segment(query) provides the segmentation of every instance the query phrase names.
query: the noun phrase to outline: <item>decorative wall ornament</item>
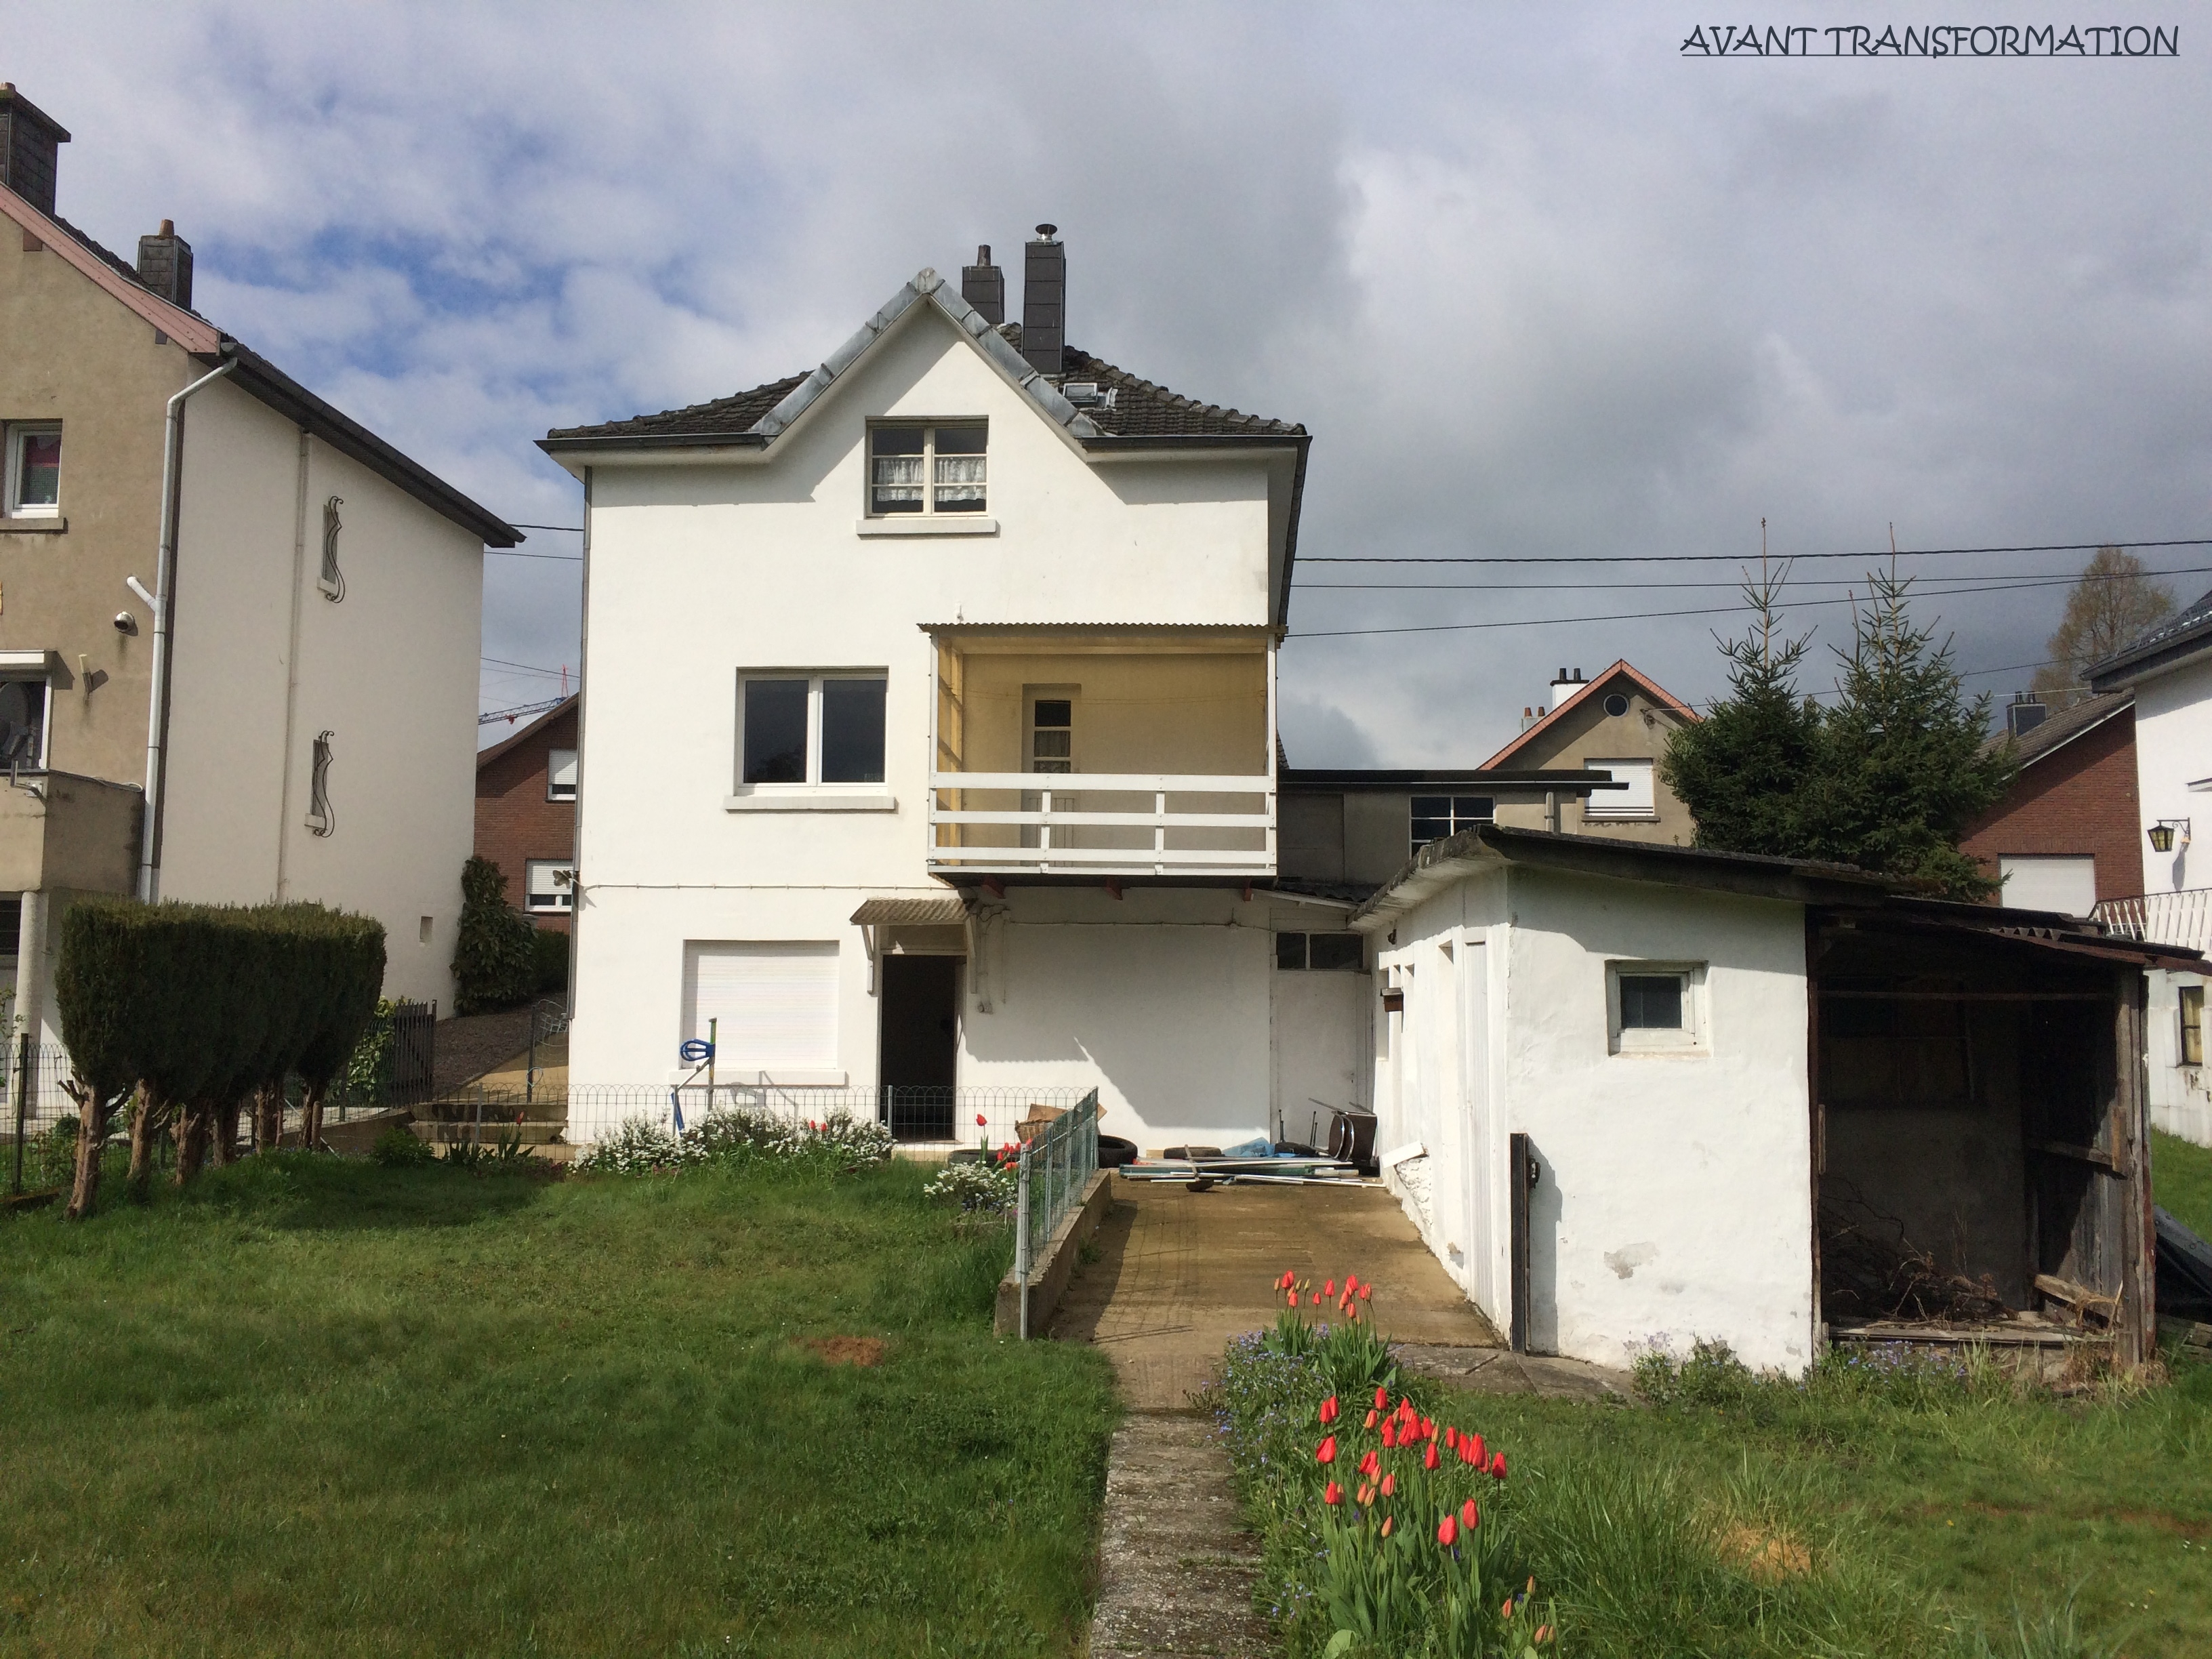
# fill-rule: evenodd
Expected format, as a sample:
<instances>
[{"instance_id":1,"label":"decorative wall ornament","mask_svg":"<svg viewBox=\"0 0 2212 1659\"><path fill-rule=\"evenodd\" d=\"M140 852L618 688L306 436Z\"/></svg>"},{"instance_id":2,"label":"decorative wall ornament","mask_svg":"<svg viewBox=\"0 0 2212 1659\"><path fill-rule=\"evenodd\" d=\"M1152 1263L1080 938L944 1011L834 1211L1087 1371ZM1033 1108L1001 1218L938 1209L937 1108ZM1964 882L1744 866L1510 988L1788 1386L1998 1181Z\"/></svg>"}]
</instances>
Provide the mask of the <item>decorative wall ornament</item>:
<instances>
[{"instance_id":1,"label":"decorative wall ornament","mask_svg":"<svg viewBox=\"0 0 2212 1659\"><path fill-rule=\"evenodd\" d=\"M342 524L339 510L343 504L343 498L333 495L325 503L321 572L318 585L325 598L334 603L342 600L345 592L345 580L337 559L337 544Z\"/></svg>"},{"instance_id":2,"label":"decorative wall ornament","mask_svg":"<svg viewBox=\"0 0 2212 1659\"><path fill-rule=\"evenodd\" d=\"M313 739L310 809L306 820L307 826L315 836L326 837L334 832L335 815L329 800L328 775L333 756L331 743L333 732L326 728Z\"/></svg>"}]
</instances>

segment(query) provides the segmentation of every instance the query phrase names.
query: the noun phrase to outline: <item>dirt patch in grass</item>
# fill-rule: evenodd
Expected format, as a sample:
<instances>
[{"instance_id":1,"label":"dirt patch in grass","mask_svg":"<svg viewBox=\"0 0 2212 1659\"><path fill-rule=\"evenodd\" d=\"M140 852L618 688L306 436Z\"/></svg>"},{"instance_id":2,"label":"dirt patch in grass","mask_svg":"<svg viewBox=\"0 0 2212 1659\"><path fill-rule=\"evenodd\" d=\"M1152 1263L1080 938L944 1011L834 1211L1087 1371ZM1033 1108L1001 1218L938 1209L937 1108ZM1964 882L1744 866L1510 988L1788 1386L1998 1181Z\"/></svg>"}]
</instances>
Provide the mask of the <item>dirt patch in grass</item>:
<instances>
[{"instance_id":1,"label":"dirt patch in grass","mask_svg":"<svg viewBox=\"0 0 2212 1659\"><path fill-rule=\"evenodd\" d=\"M872 1367L880 1364L887 1350L884 1340L870 1337L840 1335L800 1339L796 1344L828 1364Z\"/></svg>"},{"instance_id":2,"label":"dirt patch in grass","mask_svg":"<svg viewBox=\"0 0 2212 1659\"><path fill-rule=\"evenodd\" d=\"M1813 1562L1806 1547L1784 1534L1765 1531L1747 1524L1737 1523L1724 1528L1718 1540L1720 1553L1739 1565L1754 1578L1767 1583L1810 1572Z\"/></svg>"}]
</instances>

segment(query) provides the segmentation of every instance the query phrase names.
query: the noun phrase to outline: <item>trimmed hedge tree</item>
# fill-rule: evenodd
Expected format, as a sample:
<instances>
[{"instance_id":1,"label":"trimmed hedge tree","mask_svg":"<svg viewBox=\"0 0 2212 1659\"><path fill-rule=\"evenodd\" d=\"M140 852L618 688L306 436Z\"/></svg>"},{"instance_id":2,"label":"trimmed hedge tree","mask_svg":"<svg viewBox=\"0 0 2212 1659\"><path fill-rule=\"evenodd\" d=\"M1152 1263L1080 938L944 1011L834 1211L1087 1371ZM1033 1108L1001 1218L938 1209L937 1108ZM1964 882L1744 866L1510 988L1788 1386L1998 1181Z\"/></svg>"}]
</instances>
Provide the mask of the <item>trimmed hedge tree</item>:
<instances>
[{"instance_id":1,"label":"trimmed hedge tree","mask_svg":"<svg viewBox=\"0 0 2212 1659\"><path fill-rule=\"evenodd\" d=\"M466 860L462 876L463 902L455 956L451 965L456 980L455 1013L467 1016L518 1006L532 998L537 985L536 927L528 916L506 902L507 878L494 861L477 854Z\"/></svg>"},{"instance_id":2,"label":"trimmed hedge tree","mask_svg":"<svg viewBox=\"0 0 2212 1659\"><path fill-rule=\"evenodd\" d=\"M258 1102L264 1146L273 1146L281 1128L285 1078L296 1072L307 1085L308 1146L313 1144L322 1095L374 1010L386 963L382 924L311 904L226 908L92 899L72 906L63 920L56 1005L77 1073L71 1091L81 1105L77 1174L69 1213L84 1216L96 1206L100 1158L112 1111L134 1089L130 1188L142 1198L150 1181L154 1137L173 1125L179 1185L196 1176L213 1142L219 1159L235 1153L237 1111L249 1097Z\"/></svg>"}]
</instances>

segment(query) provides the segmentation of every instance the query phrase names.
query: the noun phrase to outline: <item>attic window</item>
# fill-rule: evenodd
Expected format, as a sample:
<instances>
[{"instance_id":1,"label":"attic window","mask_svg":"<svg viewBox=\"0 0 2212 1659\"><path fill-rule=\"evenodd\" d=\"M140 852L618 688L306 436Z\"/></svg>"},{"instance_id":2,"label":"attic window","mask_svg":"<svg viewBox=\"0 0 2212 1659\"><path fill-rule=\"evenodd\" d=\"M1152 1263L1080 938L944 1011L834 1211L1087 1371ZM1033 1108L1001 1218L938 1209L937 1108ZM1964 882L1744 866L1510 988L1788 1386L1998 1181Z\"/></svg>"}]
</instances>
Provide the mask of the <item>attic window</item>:
<instances>
[{"instance_id":1,"label":"attic window","mask_svg":"<svg viewBox=\"0 0 2212 1659\"><path fill-rule=\"evenodd\" d=\"M945 514L982 514L986 510L986 426L980 422L955 425L887 424L873 427L870 433L869 514L872 517Z\"/></svg>"},{"instance_id":2,"label":"attic window","mask_svg":"<svg viewBox=\"0 0 2212 1659\"><path fill-rule=\"evenodd\" d=\"M1411 850L1416 854L1430 842L1444 839L1479 823L1492 822L1494 812L1493 797L1467 797L1415 796L1411 799Z\"/></svg>"},{"instance_id":3,"label":"attic window","mask_svg":"<svg viewBox=\"0 0 2212 1659\"><path fill-rule=\"evenodd\" d=\"M59 426L14 424L6 428L5 512L10 517L58 517L62 435Z\"/></svg>"}]
</instances>

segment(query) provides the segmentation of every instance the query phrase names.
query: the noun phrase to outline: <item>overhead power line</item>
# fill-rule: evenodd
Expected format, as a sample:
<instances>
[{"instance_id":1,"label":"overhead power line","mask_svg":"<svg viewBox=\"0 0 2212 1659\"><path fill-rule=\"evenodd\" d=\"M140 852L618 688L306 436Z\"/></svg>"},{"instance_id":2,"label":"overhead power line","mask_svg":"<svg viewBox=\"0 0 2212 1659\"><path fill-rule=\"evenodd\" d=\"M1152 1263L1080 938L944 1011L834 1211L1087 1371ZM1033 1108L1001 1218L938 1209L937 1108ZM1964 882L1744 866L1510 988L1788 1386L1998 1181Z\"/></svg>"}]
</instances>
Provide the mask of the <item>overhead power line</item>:
<instances>
[{"instance_id":1,"label":"overhead power line","mask_svg":"<svg viewBox=\"0 0 2212 1659\"><path fill-rule=\"evenodd\" d=\"M1584 591L1692 589L1739 590L1744 584L1740 580L1607 580L1522 583L1480 580L1463 582L1387 582L1297 583L1293 590L1297 592L1339 591L1375 592ZM2087 580L2128 580L2212 573L2212 566L2134 572L2104 573L2093 576L2081 573L2023 573L2005 577L2008 585L2023 586L2073 585ZM1863 578L1814 578L1790 584L1831 587L1855 585ZM1914 580L1931 584L1987 580L1988 573L1974 575L1918 577ZM1982 591L1929 585L1917 591L1937 594L1957 591Z\"/></svg>"},{"instance_id":2,"label":"overhead power line","mask_svg":"<svg viewBox=\"0 0 2212 1659\"><path fill-rule=\"evenodd\" d=\"M1744 563L1747 556L1740 553L1692 553L1685 554L1507 556L1304 556L1298 562L1304 564L1585 564L1715 562ZM1785 556L1791 562L1816 559L1886 560L1945 556L2057 551L2095 551L2109 545L2128 550L2212 545L2212 538L2119 543L2110 539L2093 543L1948 548L1886 550L1872 552L1802 553Z\"/></svg>"}]
</instances>

